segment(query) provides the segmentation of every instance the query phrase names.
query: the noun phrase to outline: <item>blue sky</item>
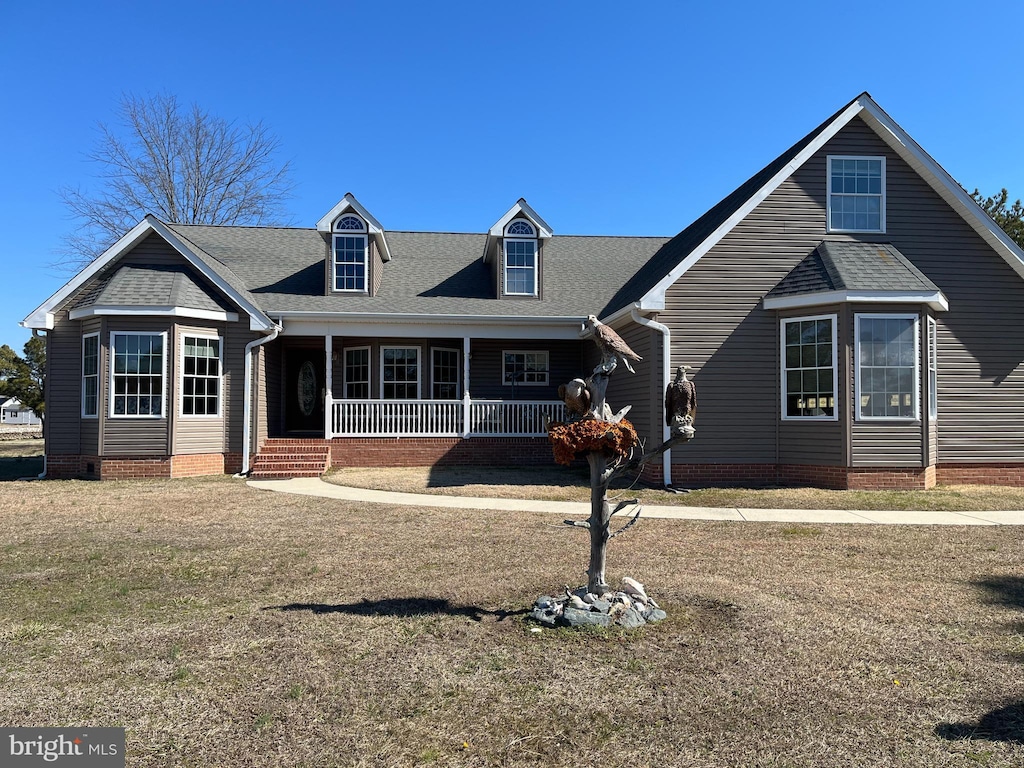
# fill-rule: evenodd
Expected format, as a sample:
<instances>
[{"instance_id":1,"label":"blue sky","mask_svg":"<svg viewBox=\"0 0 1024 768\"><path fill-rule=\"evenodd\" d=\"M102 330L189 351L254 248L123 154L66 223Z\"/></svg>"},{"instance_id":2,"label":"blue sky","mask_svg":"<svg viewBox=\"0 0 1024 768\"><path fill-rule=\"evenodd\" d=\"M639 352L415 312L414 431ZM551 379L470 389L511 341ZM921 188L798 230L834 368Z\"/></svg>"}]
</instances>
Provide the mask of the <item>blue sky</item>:
<instances>
[{"instance_id":1,"label":"blue sky","mask_svg":"<svg viewBox=\"0 0 1024 768\"><path fill-rule=\"evenodd\" d=\"M282 141L282 159L291 162L297 190L289 205L291 225L311 226L349 190L390 230L484 231L522 195L559 234L673 235L854 96L865 90L966 188L1024 197L1024 93L1019 74L1024 4L1006 3L990 16L964 2L756 2L707 3L669 2L490 2L244 3L180 0L172 4L93 2L0 2L0 340L20 350L29 333L16 324L70 277L51 268L63 235L73 228L56 192L63 185L94 188L97 169L86 160L100 122L111 122L120 94L169 93L239 123L264 121Z\"/></svg>"}]
</instances>

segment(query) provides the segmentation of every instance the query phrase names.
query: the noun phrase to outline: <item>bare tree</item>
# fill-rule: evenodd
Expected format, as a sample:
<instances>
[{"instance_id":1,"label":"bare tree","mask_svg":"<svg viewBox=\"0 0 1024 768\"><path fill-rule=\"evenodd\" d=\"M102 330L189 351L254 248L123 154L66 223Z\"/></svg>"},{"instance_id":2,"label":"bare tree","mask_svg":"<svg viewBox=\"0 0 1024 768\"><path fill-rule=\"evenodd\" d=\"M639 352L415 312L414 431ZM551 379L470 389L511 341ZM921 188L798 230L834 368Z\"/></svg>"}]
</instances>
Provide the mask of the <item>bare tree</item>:
<instances>
[{"instance_id":1,"label":"bare tree","mask_svg":"<svg viewBox=\"0 0 1024 768\"><path fill-rule=\"evenodd\" d=\"M284 202L292 193L289 164L276 161L281 142L261 122L243 126L208 113L196 105L182 109L174 95L141 96L125 95L120 100L116 127L100 124L100 136L88 158L99 165L102 184L98 191L66 187L58 192L73 216L84 224L66 237L62 264L75 269L95 258L149 213L171 223L194 223L224 225L264 225L281 223Z\"/></svg>"}]
</instances>

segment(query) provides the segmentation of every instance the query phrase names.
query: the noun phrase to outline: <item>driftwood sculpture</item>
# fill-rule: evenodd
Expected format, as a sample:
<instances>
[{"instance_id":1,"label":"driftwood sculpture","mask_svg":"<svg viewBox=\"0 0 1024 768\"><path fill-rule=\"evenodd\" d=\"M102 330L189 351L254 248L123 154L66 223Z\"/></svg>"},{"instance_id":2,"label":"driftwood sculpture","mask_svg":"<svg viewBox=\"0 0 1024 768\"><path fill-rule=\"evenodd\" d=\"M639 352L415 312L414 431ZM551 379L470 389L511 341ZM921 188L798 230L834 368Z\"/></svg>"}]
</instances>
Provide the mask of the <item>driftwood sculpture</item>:
<instances>
[{"instance_id":1,"label":"driftwood sculpture","mask_svg":"<svg viewBox=\"0 0 1024 768\"><path fill-rule=\"evenodd\" d=\"M553 423L548 427L556 462L569 465L577 455L585 455L590 468L591 512L588 521L565 521L567 525L589 529L590 553L588 571L588 592L601 596L612 590L606 579L607 548L609 540L636 523L641 511L639 505L631 520L615 532L611 532L611 517L638 502L634 499L620 502L614 506L607 499L608 488L615 478L640 468L676 445L689 440L695 435L692 424L651 451L645 452L631 423L624 418L632 406L626 406L614 414L606 401L606 393L611 375L621 361L630 372L635 372L629 362L642 360L615 331L590 315L582 329L591 331L593 340L601 352L602 360L586 380L575 379L559 391L570 415L566 423Z\"/></svg>"}]
</instances>

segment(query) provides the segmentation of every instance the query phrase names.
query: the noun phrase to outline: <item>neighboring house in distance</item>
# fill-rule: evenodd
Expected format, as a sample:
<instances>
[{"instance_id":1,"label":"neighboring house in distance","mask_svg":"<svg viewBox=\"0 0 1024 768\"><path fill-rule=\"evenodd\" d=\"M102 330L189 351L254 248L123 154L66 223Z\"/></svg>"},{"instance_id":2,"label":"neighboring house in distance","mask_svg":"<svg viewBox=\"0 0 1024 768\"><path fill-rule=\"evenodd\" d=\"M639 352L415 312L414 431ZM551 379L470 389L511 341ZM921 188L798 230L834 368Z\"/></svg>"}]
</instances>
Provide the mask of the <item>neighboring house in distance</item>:
<instances>
[{"instance_id":1,"label":"neighboring house in distance","mask_svg":"<svg viewBox=\"0 0 1024 768\"><path fill-rule=\"evenodd\" d=\"M635 374L617 370L607 394L614 409L631 403L630 418L649 446L665 438L662 395L676 365L691 364L699 393L696 439L672 452L646 476L661 483L792 482L834 487L930 487L937 482L1024 482L1024 335L1024 255L949 175L869 97L862 93L674 238L559 236L523 199L481 234L387 231L350 193L310 229L289 229L174 225L149 216L30 315L22 324L48 333L46 451L49 476L170 476L241 471L264 477L320 473L329 465L523 464L552 462L543 425L563 416L557 385L593 370L597 348L579 333L585 315L596 313L644 357Z\"/></svg>"},{"instance_id":2,"label":"neighboring house in distance","mask_svg":"<svg viewBox=\"0 0 1024 768\"><path fill-rule=\"evenodd\" d=\"M0 424L5 425L41 425L42 421L33 411L22 404L17 398L11 397L0 397Z\"/></svg>"}]
</instances>

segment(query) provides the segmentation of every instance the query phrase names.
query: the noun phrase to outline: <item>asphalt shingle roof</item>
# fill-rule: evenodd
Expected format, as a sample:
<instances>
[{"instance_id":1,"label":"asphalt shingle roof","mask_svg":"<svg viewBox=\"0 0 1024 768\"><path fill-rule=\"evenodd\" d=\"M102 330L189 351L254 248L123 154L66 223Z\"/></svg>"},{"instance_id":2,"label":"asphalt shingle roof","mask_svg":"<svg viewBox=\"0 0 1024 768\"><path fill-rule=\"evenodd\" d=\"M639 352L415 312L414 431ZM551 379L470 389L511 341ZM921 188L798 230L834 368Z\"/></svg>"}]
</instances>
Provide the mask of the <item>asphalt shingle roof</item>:
<instances>
[{"instance_id":1,"label":"asphalt shingle roof","mask_svg":"<svg viewBox=\"0 0 1024 768\"><path fill-rule=\"evenodd\" d=\"M252 300L269 315L296 312L402 313L434 315L581 317L591 313L604 314L610 298L627 278L643 266L669 238L643 237L555 236L543 242L543 283L541 299L496 300L489 265L482 260L486 234L388 231L386 235L393 260L383 265L381 286L376 296L341 294L325 295L324 264L329 252L324 236L315 230L177 225L168 225L177 235L231 272L244 286Z\"/></svg>"},{"instance_id":2,"label":"asphalt shingle roof","mask_svg":"<svg viewBox=\"0 0 1024 768\"><path fill-rule=\"evenodd\" d=\"M804 259L769 293L767 297L776 297L846 290L857 291L938 292L939 288L931 281L891 244L838 241L823 241Z\"/></svg>"},{"instance_id":3,"label":"asphalt shingle roof","mask_svg":"<svg viewBox=\"0 0 1024 768\"><path fill-rule=\"evenodd\" d=\"M224 307L211 292L199 285L182 267L155 265L144 266L136 265L126 265L120 267L81 298L75 308L91 306L173 306L213 311L222 311Z\"/></svg>"}]
</instances>

